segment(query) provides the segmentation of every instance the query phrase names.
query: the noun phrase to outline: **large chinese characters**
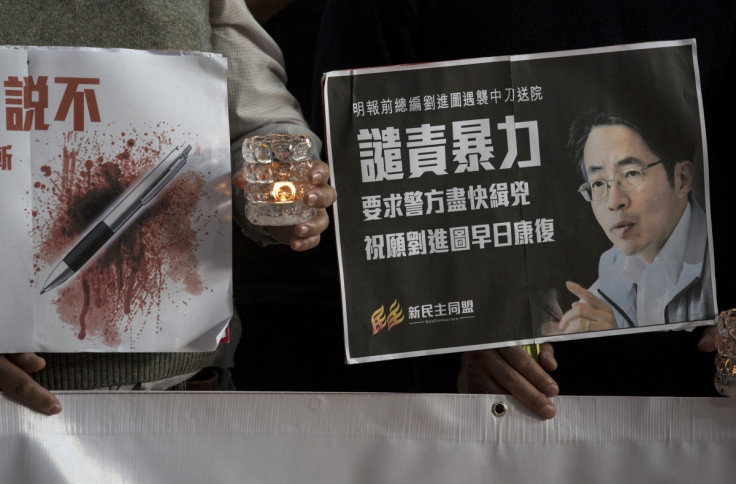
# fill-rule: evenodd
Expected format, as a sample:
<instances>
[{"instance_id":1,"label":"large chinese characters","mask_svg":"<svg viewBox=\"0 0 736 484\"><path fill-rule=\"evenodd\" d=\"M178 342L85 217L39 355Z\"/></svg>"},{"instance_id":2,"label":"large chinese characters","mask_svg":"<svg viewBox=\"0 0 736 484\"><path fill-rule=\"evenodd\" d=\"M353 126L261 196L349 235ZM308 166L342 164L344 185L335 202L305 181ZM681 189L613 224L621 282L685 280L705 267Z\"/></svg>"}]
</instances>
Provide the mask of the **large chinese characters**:
<instances>
[{"instance_id":1,"label":"large chinese characters","mask_svg":"<svg viewBox=\"0 0 736 484\"><path fill-rule=\"evenodd\" d=\"M46 111L49 107L49 88L64 89L57 107L52 121L66 121L71 111L73 118L73 131L85 131L85 114L87 113L91 122L101 122L95 91L91 86L99 85L99 78L69 77L53 77L53 84L49 87L49 76L33 76L10 76L3 81L4 93L6 130L13 131L48 130L50 125L46 121Z\"/></svg>"},{"instance_id":2,"label":"large chinese characters","mask_svg":"<svg viewBox=\"0 0 736 484\"><path fill-rule=\"evenodd\" d=\"M401 153L402 144L400 130L394 127L361 129L357 137L360 149L362 182L371 182L404 179L404 165ZM476 172L482 170L492 170L497 169L491 161L494 156L493 140L491 134L490 118L453 121L451 125L452 137L452 160L455 164L454 173ZM408 158L409 178L415 178L427 173L442 175L448 175L446 126L424 123L419 126L405 129L406 143ZM509 169L516 163L521 169L541 165L538 128L537 121L516 122L514 116L506 116L504 122L497 124L498 130L505 131L508 150L498 169ZM516 131L522 129L528 130L530 159L517 161L518 151Z\"/></svg>"},{"instance_id":3,"label":"large chinese characters","mask_svg":"<svg viewBox=\"0 0 736 484\"><path fill-rule=\"evenodd\" d=\"M364 184L420 177L427 174L439 176L541 166L538 125L537 120L517 122L512 114L495 125L500 132L505 132L506 153L501 161L494 160L494 147L490 119L486 118L452 121L449 125L424 123L416 127L405 128L403 133L396 127L361 129L357 135L361 167L361 179ZM533 220L507 221L450 227L435 227L423 230L365 236L366 260L373 260L471 250L471 248L502 247L554 241L554 224L551 218L537 218ZM360 196L364 222L437 214L485 211L502 207L513 207L529 205L530 188L527 180L513 180L461 186L457 185L442 189L414 190ZM527 159L519 159L518 130L526 131L524 139L528 140ZM452 137L451 149L448 149L447 131Z\"/></svg>"},{"instance_id":4,"label":"large chinese characters","mask_svg":"<svg viewBox=\"0 0 736 484\"><path fill-rule=\"evenodd\" d=\"M5 146L0 146L0 171L8 171L12 170L12 155L11 151L12 145L7 145Z\"/></svg>"}]
</instances>

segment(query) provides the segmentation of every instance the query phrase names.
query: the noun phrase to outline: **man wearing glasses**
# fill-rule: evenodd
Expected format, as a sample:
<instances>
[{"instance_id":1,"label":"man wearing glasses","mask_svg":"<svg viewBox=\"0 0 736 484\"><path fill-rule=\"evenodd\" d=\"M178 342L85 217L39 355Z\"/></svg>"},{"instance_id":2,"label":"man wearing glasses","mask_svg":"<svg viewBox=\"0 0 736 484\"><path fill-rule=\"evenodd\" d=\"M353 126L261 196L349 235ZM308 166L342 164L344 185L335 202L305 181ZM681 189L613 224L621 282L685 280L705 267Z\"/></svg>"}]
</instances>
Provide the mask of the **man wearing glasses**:
<instances>
[{"instance_id":1,"label":"man wearing glasses","mask_svg":"<svg viewBox=\"0 0 736 484\"><path fill-rule=\"evenodd\" d=\"M665 134L652 133L617 113L590 113L574 122L570 130L568 148L572 158L585 181L578 190L590 204L596 219L613 246L600 256L598 280L587 290L578 284L568 281L567 288L579 298L557 323L546 323L543 330L547 333L563 333L600 330L699 320L713 317L715 313L712 288L705 213L691 195L694 175L693 155L695 145L681 132L676 131ZM659 120L655 131L667 130Z\"/></svg>"}]
</instances>

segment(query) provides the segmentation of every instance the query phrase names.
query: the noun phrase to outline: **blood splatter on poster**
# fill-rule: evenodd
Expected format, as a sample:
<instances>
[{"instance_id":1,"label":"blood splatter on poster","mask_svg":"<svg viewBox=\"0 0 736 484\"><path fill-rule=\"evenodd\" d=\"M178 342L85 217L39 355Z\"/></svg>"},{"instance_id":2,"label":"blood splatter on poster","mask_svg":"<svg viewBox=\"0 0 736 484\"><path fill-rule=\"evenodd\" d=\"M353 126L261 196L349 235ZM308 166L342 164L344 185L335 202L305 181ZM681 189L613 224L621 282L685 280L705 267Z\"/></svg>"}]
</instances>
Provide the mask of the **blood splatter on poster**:
<instances>
[{"instance_id":1,"label":"blood splatter on poster","mask_svg":"<svg viewBox=\"0 0 736 484\"><path fill-rule=\"evenodd\" d=\"M28 66L17 65L22 98L28 90L30 99L46 100L19 111L6 93L6 124L0 133L15 161L12 171L0 177L0 185L19 174L8 194L17 192L22 200L23 224L13 223L14 244L27 247L24 253L27 278L13 281L19 292L7 291L0 297L19 303L23 298L32 309L22 317L0 322L4 327L33 317L32 331L25 331L25 337L7 345L9 350L50 350L139 351L205 349L214 346L231 313L229 187L229 153L223 60L215 56L171 56L132 51L107 52L66 49L56 52L44 49L27 51ZM45 294L50 272L64 261L115 205L139 200L133 190L182 142L188 147L185 159L171 173L126 222L84 255L85 264L66 275L62 283ZM71 73L58 71L70 65L75 67L75 78L96 82L78 81L66 120L51 115L69 94L69 83L56 87L51 80ZM177 70L200 82L168 84L163 76L149 75L156 83L146 82L137 69ZM117 74L138 79L125 85ZM31 118L46 120L37 130ZM0 57L9 52L0 48Z\"/></svg>"}]
</instances>

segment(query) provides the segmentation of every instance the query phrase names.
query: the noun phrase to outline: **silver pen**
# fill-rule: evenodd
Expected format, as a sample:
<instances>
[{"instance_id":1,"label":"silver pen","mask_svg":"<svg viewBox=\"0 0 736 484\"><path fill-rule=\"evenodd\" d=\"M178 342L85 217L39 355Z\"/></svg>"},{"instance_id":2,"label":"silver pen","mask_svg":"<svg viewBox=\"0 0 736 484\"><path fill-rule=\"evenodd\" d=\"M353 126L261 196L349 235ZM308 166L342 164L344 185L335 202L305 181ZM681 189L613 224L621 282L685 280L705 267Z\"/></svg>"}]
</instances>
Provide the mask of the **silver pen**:
<instances>
[{"instance_id":1,"label":"silver pen","mask_svg":"<svg viewBox=\"0 0 736 484\"><path fill-rule=\"evenodd\" d=\"M66 255L56 266L47 279L41 291L41 295L55 288L67 280L84 266L140 209L151 201L176 175L184 167L192 145L184 144L175 148L164 158L155 165L135 187L131 190L112 208L103 217Z\"/></svg>"}]
</instances>

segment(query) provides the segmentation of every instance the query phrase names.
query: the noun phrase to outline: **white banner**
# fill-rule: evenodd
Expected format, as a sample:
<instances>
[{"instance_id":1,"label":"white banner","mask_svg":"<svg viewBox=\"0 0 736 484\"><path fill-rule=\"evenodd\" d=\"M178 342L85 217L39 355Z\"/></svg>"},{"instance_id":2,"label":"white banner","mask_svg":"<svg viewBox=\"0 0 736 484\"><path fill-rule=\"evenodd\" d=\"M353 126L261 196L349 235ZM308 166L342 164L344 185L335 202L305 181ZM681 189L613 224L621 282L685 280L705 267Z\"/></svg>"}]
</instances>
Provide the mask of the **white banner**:
<instances>
[{"instance_id":1,"label":"white banner","mask_svg":"<svg viewBox=\"0 0 736 484\"><path fill-rule=\"evenodd\" d=\"M230 158L225 59L217 54L74 48L0 47L0 199L3 205L0 215L4 250L0 265L5 280L0 297L2 307L0 353L35 351L201 351L214 349L231 315L231 255Z\"/></svg>"},{"instance_id":2,"label":"white banner","mask_svg":"<svg viewBox=\"0 0 736 484\"><path fill-rule=\"evenodd\" d=\"M241 393L58 393L65 410L53 418L41 415L0 396L0 482L94 483L203 482L314 483L435 483L542 482L585 483L589 482L664 483L687 482L732 483L736 472L736 399L703 398L556 397L558 413L554 419L542 422L509 396L474 395ZM507 404L506 414L496 416L500 401Z\"/></svg>"}]
</instances>

